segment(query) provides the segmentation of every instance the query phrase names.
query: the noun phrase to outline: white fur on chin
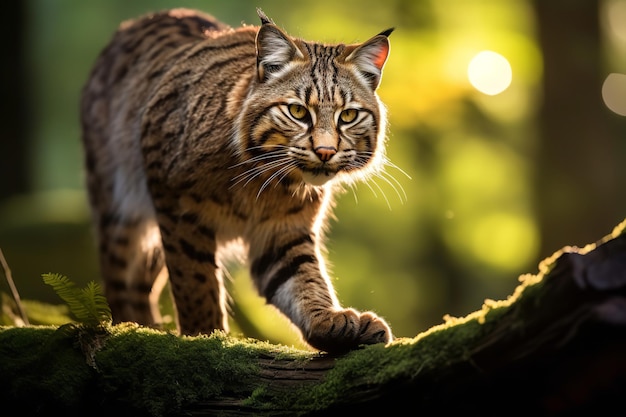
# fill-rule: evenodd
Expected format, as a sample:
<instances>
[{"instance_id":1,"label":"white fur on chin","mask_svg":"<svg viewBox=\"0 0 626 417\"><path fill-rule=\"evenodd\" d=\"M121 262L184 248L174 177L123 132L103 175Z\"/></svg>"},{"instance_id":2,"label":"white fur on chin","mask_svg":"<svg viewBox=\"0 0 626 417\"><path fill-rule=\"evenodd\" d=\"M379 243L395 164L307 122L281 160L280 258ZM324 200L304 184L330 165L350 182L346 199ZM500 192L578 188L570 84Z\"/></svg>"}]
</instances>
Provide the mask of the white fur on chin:
<instances>
[{"instance_id":1,"label":"white fur on chin","mask_svg":"<svg viewBox=\"0 0 626 417\"><path fill-rule=\"evenodd\" d=\"M314 174L310 172L302 171L302 175L304 182L314 186L319 186L323 185L335 177L336 173L328 172L318 174Z\"/></svg>"}]
</instances>

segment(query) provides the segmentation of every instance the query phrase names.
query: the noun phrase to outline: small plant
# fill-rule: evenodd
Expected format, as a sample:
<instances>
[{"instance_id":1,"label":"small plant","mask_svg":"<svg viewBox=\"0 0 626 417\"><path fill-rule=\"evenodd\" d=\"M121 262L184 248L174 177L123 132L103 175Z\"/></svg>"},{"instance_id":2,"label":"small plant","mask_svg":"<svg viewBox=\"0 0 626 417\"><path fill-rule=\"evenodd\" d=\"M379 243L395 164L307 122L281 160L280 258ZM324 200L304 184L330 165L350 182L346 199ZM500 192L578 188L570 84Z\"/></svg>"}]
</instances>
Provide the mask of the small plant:
<instances>
[{"instance_id":1,"label":"small plant","mask_svg":"<svg viewBox=\"0 0 626 417\"><path fill-rule=\"evenodd\" d=\"M112 317L110 308L99 284L93 281L89 282L86 288L79 289L76 284L63 275L52 273L43 274L43 279L45 283L53 287L54 291L66 302L71 312L80 324L90 327L103 327L111 323Z\"/></svg>"},{"instance_id":2,"label":"small plant","mask_svg":"<svg viewBox=\"0 0 626 417\"><path fill-rule=\"evenodd\" d=\"M99 284L92 281L88 283L86 288L80 289L70 280L65 276L53 273L43 274L44 282L53 287L54 291L66 302L72 315L77 319L78 325L72 324L61 326L60 330L65 334L74 334L88 364L97 370L95 355L104 345L109 335L109 327L112 322L112 313Z\"/></svg>"}]
</instances>

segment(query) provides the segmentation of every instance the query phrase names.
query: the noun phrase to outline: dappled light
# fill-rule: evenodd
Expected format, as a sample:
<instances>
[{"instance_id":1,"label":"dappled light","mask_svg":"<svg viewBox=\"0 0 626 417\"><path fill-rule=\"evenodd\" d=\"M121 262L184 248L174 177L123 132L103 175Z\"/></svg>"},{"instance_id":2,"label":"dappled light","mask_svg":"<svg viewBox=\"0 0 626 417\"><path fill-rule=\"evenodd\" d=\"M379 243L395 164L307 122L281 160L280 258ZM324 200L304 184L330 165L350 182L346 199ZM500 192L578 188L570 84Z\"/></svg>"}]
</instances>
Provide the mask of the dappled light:
<instances>
[{"instance_id":1,"label":"dappled light","mask_svg":"<svg viewBox=\"0 0 626 417\"><path fill-rule=\"evenodd\" d=\"M601 2L602 8L602 14L601 16L605 23L606 30L608 31L610 36L621 42L626 42L626 25L623 23L626 22L626 1L622 0L609 0Z\"/></svg>"},{"instance_id":2,"label":"dappled light","mask_svg":"<svg viewBox=\"0 0 626 417\"><path fill-rule=\"evenodd\" d=\"M512 80L512 72L511 67L507 59L496 52L490 51L481 51L473 57L468 66L468 77L470 82L474 88L483 93L489 95L495 95L499 94L508 88Z\"/></svg>"},{"instance_id":3,"label":"dappled light","mask_svg":"<svg viewBox=\"0 0 626 417\"><path fill-rule=\"evenodd\" d=\"M606 74L602 86L602 98L607 108L614 113L621 116L626 116L626 76L625 69L626 61L624 58L626 55L626 23L626 0L606 0L601 2L600 13L600 19L602 23L602 28L607 40L607 47L615 50L615 54L608 54L607 58L609 70Z\"/></svg>"},{"instance_id":4,"label":"dappled light","mask_svg":"<svg viewBox=\"0 0 626 417\"><path fill-rule=\"evenodd\" d=\"M626 116L626 74L611 73L605 78L602 88L602 97L607 107L615 113L622 116Z\"/></svg>"},{"instance_id":5,"label":"dappled light","mask_svg":"<svg viewBox=\"0 0 626 417\"><path fill-rule=\"evenodd\" d=\"M446 215L449 217L444 229L444 235L447 243L463 262L476 263L500 270L504 276L511 274L533 261L537 255L539 243L529 205L521 202L529 195L528 185L520 173L524 172L524 164L514 153L502 146L490 145L477 138L466 138L463 142L450 149L443 164L442 179L442 191L448 195L446 199L451 207Z\"/></svg>"},{"instance_id":6,"label":"dappled light","mask_svg":"<svg viewBox=\"0 0 626 417\"><path fill-rule=\"evenodd\" d=\"M462 223L460 230L452 230L448 243L461 253L471 254L474 261L485 266L506 271L517 268L521 268L536 259L538 249L539 237L535 225L529 217L508 212L487 212L475 217L472 223ZM502 277L509 276L503 272Z\"/></svg>"}]
</instances>

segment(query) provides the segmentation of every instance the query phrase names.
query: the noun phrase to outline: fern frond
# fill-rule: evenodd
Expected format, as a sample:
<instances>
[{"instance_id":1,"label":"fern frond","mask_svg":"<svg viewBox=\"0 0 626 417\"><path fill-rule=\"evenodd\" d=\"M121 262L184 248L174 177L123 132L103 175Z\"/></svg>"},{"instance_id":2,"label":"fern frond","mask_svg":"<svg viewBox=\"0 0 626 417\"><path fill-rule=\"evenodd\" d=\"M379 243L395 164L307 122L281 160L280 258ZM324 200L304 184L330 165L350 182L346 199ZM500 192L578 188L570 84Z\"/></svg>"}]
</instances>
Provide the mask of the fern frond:
<instances>
[{"instance_id":1,"label":"fern frond","mask_svg":"<svg viewBox=\"0 0 626 417\"><path fill-rule=\"evenodd\" d=\"M81 320L95 320L96 324L111 321L112 314L110 308L99 284L93 281L88 283L87 287L81 290L81 297L83 305L85 309L85 315L81 316L82 319L77 315Z\"/></svg>"},{"instance_id":2,"label":"fern frond","mask_svg":"<svg viewBox=\"0 0 626 417\"><path fill-rule=\"evenodd\" d=\"M76 285L68 278L59 274L53 273L46 274L43 274L44 283L50 285L60 298L68 304L71 312L77 317L76 311L80 311L82 307L81 302L78 295L79 291Z\"/></svg>"},{"instance_id":3,"label":"fern frond","mask_svg":"<svg viewBox=\"0 0 626 417\"><path fill-rule=\"evenodd\" d=\"M43 274L44 283L52 286L57 295L66 302L71 312L76 318L78 322L90 326L98 326L106 322L111 322L111 311L99 285L93 281L89 283L87 287L81 290L70 280L65 276L54 273Z\"/></svg>"}]
</instances>

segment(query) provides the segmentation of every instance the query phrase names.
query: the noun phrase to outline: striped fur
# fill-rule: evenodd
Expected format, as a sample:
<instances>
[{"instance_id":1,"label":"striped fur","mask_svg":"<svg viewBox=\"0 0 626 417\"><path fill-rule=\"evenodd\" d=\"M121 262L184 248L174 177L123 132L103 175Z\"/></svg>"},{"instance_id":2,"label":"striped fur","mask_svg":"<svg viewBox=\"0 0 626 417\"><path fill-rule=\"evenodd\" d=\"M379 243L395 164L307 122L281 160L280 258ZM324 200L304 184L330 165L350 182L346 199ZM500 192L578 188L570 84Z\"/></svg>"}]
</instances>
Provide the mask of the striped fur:
<instances>
[{"instance_id":1,"label":"striped fur","mask_svg":"<svg viewBox=\"0 0 626 417\"><path fill-rule=\"evenodd\" d=\"M83 92L81 111L90 201L99 239L100 262L107 295L115 321L135 321L149 325L159 324L158 296L168 276L176 306L178 325L183 334L207 333L215 329L227 329L226 300L222 274L226 246L237 241L247 254L251 275L261 295L291 319L308 343L321 350L336 352L367 344L391 341L392 335L386 323L374 314L340 307L323 263L323 230L337 184L365 178L380 167L384 152L385 112L375 93L389 49L388 31L358 45L323 45L290 38L260 11L262 25L231 29L209 15L178 8L123 23L99 57Z\"/></svg>"}]
</instances>

